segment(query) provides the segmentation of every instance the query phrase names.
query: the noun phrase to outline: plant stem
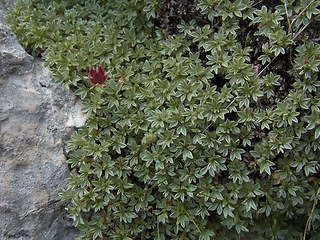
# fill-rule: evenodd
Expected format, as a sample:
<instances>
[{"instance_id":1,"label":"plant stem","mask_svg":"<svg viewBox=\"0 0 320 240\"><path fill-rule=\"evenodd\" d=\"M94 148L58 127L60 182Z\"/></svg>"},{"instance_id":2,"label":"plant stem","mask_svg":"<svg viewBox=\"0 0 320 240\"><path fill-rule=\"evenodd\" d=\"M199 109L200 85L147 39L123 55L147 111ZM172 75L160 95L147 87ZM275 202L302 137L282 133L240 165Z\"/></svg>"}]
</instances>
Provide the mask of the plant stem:
<instances>
[{"instance_id":1,"label":"plant stem","mask_svg":"<svg viewBox=\"0 0 320 240\"><path fill-rule=\"evenodd\" d=\"M196 227L201 234L201 230L200 229L196 223L191 216L185 209L183 205L182 206L182 207L184 211L187 215L189 218L193 223Z\"/></svg>"},{"instance_id":2,"label":"plant stem","mask_svg":"<svg viewBox=\"0 0 320 240\"><path fill-rule=\"evenodd\" d=\"M314 0L312 0L298 15L294 18L291 24L291 26L293 26L295 22L306 10L309 6L311 6L312 3L316 1Z\"/></svg>"},{"instance_id":3,"label":"plant stem","mask_svg":"<svg viewBox=\"0 0 320 240\"><path fill-rule=\"evenodd\" d=\"M292 41L296 39L294 38L297 38L305 29L310 23L309 21L303 28L298 31L298 33L295 33L297 34L293 37Z\"/></svg>"},{"instance_id":4,"label":"plant stem","mask_svg":"<svg viewBox=\"0 0 320 240\"><path fill-rule=\"evenodd\" d=\"M316 206L318 202L318 198L320 193L320 187L319 187L316 194L313 205L311 212L309 216L305 227L303 240L307 240L306 239L307 232L309 232L311 227L312 219L314 212Z\"/></svg>"},{"instance_id":5,"label":"plant stem","mask_svg":"<svg viewBox=\"0 0 320 240\"><path fill-rule=\"evenodd\" d=\"M292 32L291 31L292 24L290 23L289 12L288 14L287 0L285 0L284 5L285 3L286 18L287 16L288 26L288 32Z\"/></svg>"}]
</instances>

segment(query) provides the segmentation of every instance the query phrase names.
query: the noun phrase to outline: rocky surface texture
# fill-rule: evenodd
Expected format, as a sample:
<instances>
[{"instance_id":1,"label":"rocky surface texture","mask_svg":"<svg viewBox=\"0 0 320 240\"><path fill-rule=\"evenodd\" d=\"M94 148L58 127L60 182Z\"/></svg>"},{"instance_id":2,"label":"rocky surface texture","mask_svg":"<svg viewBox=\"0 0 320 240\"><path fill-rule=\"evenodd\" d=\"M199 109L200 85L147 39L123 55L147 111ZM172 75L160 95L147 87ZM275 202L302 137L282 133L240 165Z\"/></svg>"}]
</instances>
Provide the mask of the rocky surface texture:
<instances>
[{"instance_id":1,"label":"rocky surface texture","mask_svg":"<svg viewBox=\"0 0 320 240\"><path fill-rule=\"evenodd\" d=\"M66 203L60 201L58 194L66 185L66 180L69 174L68 167L64 153L64 146L74 128L82 126L86 118L80 111L80 101L75 98L72 92L61 90L61 86L56 86L48 70L40 59L36 59L25 52L10 29L5 23L3 16L6 8L15 1L0 1L0 240L74 240L77 233L66 213L65 208Z\"/></svg>"}]
</instances>

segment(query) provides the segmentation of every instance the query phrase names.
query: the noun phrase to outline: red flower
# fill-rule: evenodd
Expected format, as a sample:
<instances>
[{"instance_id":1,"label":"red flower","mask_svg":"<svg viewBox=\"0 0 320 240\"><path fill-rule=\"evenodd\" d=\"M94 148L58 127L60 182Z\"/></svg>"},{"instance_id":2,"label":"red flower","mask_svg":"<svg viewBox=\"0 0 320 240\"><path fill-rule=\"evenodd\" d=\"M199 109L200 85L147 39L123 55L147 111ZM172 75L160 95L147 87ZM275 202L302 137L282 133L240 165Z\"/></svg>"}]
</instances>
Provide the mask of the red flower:
<instances>
[{"instance_id":1,"label":"red flower","mask_svg":"<svg viewBox=\"0 0 320 240\"><path fill-rule=\"evenodd\" d=\"M89 71L89 78L90 82L94 85L105 85L105 82L108 77L108 76L103 70L100 65L99 65L96 70L91 68Z\"/></svg>"}]
</instances>

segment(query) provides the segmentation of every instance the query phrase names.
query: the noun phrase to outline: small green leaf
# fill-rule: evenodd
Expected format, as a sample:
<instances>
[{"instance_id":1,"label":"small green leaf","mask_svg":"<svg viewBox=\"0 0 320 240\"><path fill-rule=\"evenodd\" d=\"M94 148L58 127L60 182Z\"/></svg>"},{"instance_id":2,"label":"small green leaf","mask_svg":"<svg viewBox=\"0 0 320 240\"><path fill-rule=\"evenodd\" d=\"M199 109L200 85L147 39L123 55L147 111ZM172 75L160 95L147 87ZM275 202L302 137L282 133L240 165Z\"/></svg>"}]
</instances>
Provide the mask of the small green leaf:
<instances>
[{"instance_id":1,"label":"small green leaf","mask_svg":"<svg viewBox=\"0 0 320 240\"><path fill-rule=\"evenodd\" d=\"M320 127L317 127L315 131L315 139L318 139L320 135Z\"/></svg>"}]
</instances>

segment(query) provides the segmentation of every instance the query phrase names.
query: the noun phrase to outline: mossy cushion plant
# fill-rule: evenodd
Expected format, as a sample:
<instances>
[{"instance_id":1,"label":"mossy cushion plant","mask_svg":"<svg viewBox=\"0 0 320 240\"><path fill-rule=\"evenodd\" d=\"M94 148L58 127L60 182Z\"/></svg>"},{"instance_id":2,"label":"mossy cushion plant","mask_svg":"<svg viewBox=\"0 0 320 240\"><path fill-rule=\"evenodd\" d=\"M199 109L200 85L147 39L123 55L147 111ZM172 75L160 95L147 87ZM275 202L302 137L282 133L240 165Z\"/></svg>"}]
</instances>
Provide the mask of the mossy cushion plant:
<instances>
[{"instance_id":1,"label":"mossy cushion plant","mask_svg":"<svg viewBox=\"0 0 320 240\"><path fill-rule=\"evenodd\" d=\"M83 100L83 111L89 115L85 126L77 131L68 144L71 151L68 161L72 169L67 188L61 195L63 199L71 201L67 209L76 226L82 231L78 239L208 239L227 239L238 238L251 231L257 239L320 239L320 212L317 203L319 196L320 99L319 80L320 49L319 40L319 23L319 1L309 0L258 1L242 0L197 0L193 11L195 15L181 20L171 32L162 27L160 9L169 2L150 0L128 0L54 1L26 0L18 2L9 12L7 20L25 48L33 54L44 58L57 82L73 90Z\"/></svg>"}]
</instances>

